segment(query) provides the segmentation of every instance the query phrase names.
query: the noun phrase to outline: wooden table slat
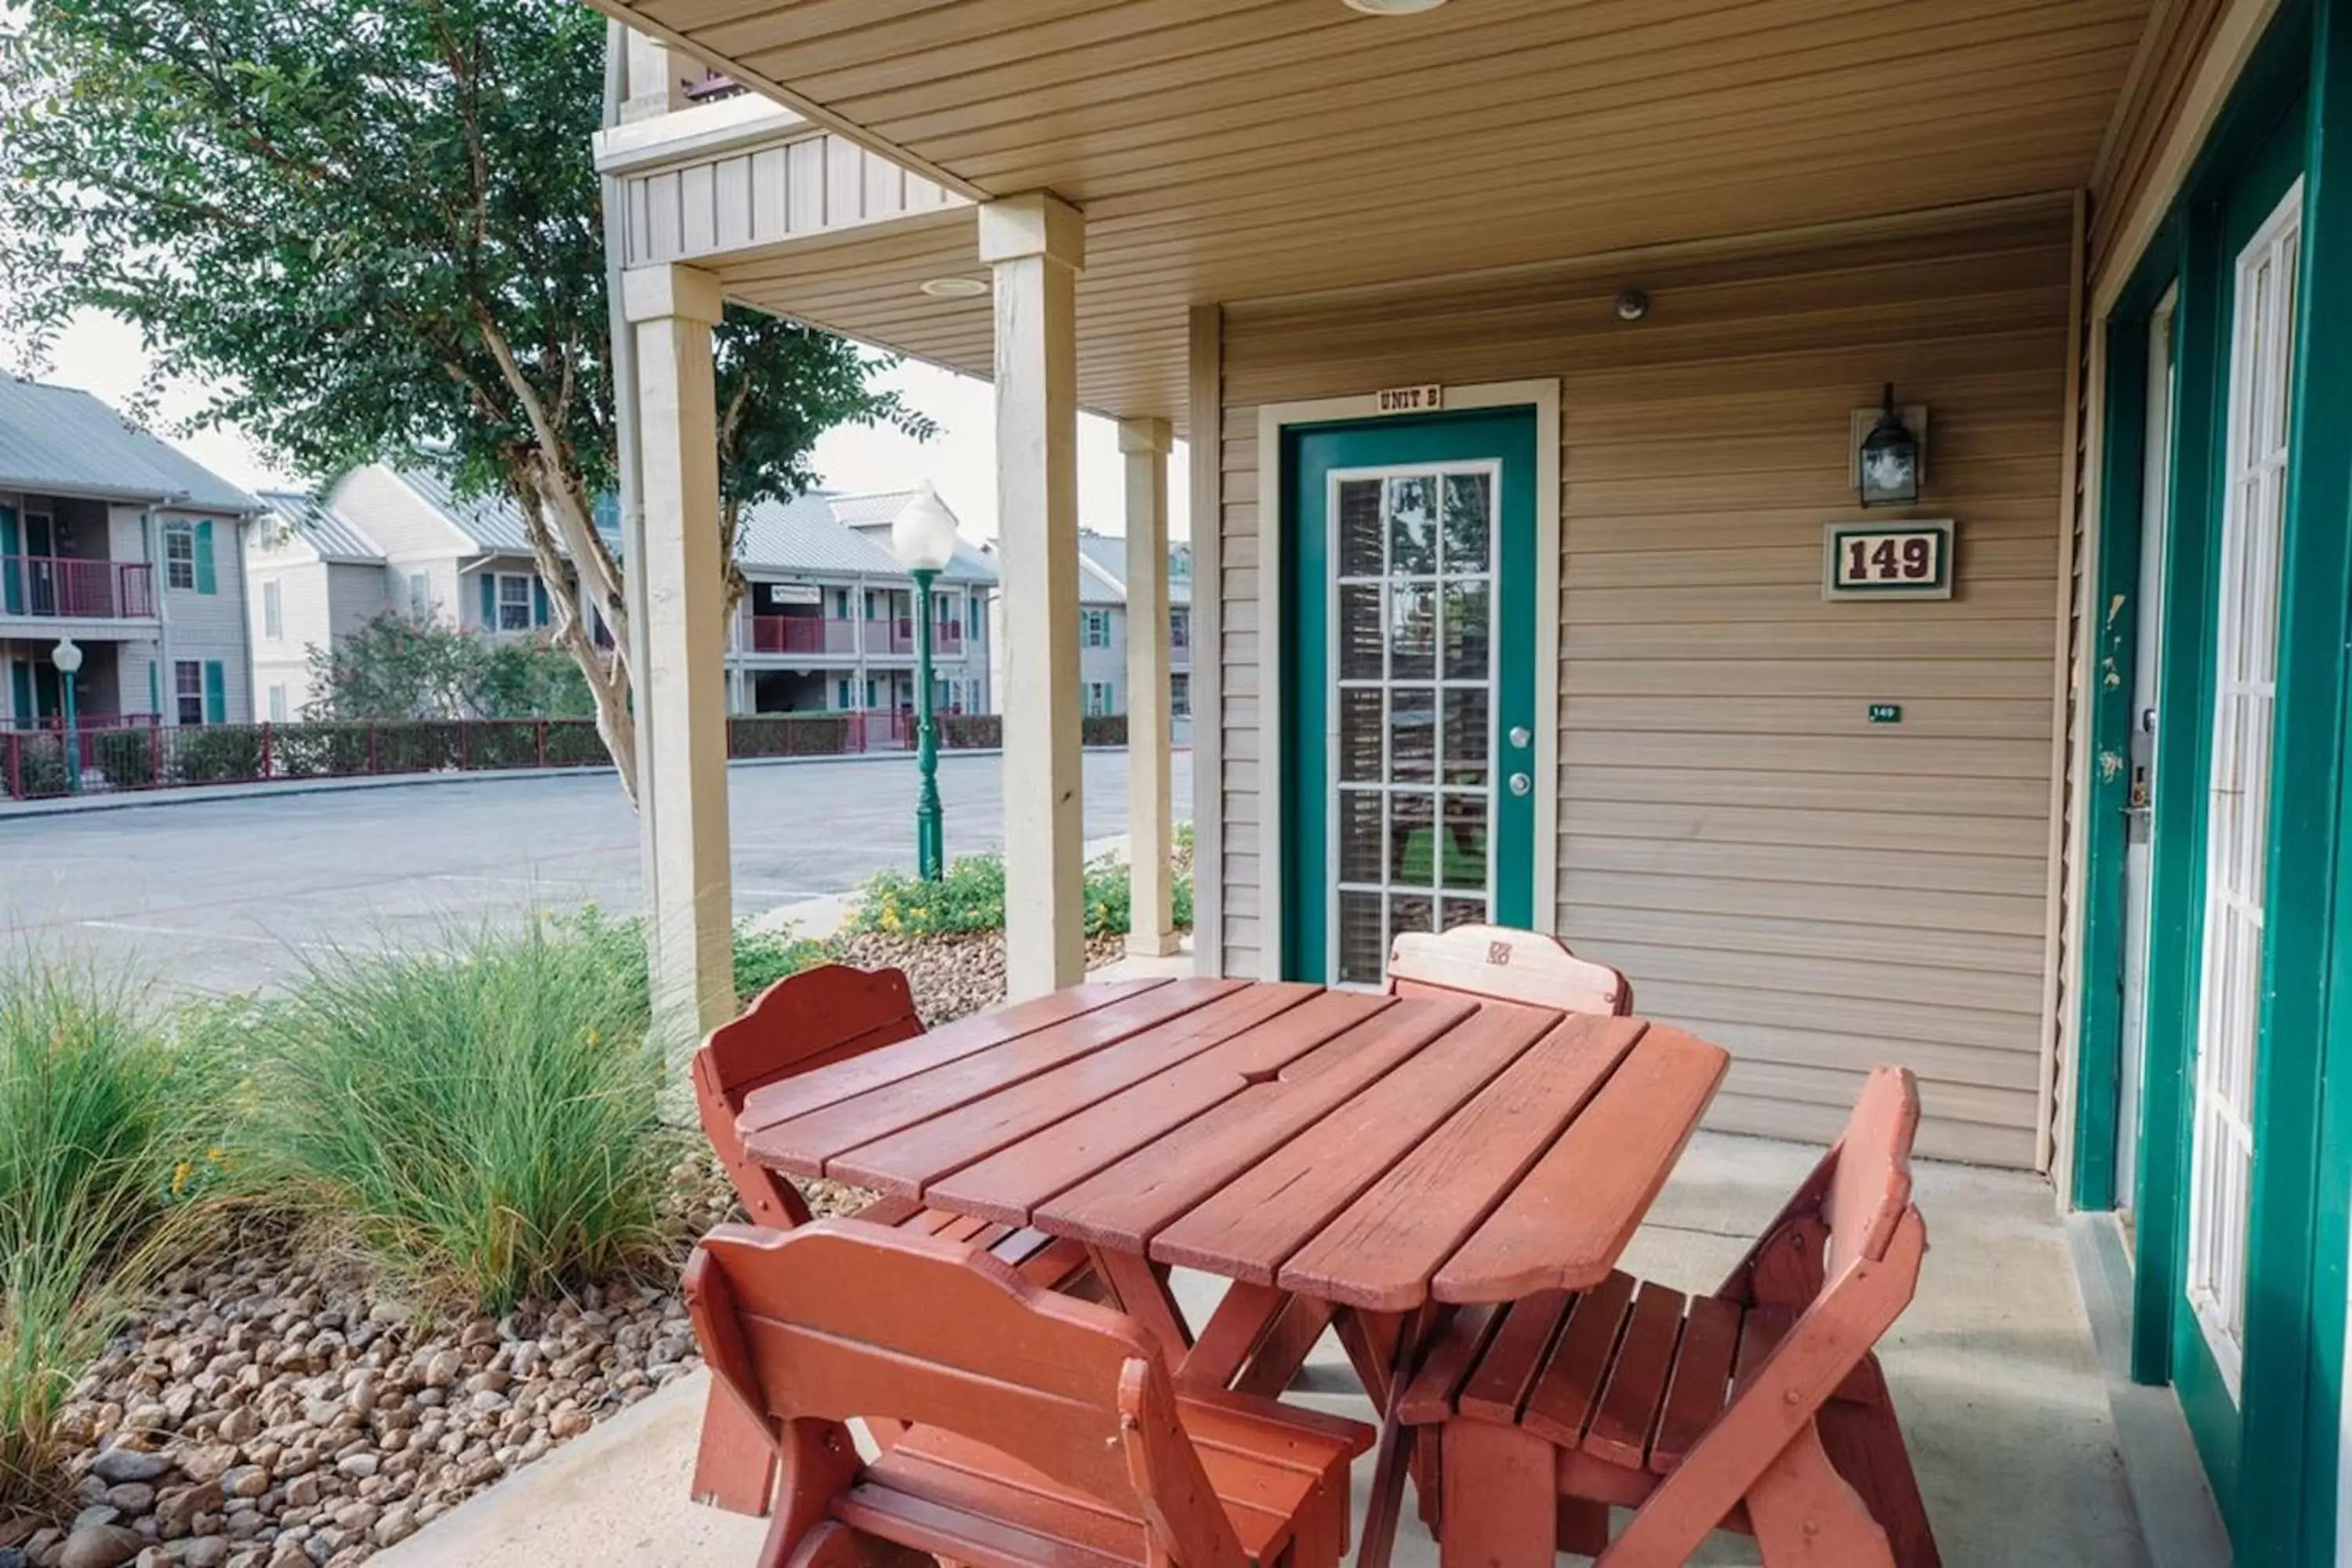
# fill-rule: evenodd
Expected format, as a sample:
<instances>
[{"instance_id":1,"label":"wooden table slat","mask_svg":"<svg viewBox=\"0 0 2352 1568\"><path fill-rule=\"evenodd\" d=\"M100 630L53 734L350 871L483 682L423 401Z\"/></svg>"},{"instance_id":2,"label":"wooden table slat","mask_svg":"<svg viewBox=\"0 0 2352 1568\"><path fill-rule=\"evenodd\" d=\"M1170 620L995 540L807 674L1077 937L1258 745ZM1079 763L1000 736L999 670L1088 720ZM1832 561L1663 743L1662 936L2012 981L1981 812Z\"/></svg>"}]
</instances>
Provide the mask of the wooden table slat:
<instances>
[{"instance_id":1,"label":"wooden table slat","mask_svg":"<svg viewBox=\"0 0 2352 1568\"><path fill-rule=\"evenodd\" d=\"M1580 1015L1565 1017L1447 1121L1423 1140L1284 1264L1278 1279L1282 1287L1369 1310L1396 1311L1420 1305L1432 1275L1570 1123L1633 1047L1647 1025L1637 1018ZM1587 1289L1593 1280L1560 1280L1561 1289Z\"/></svg>"},{"instance_id":2,"label":"wooden table slat","mask_svg":"<svg viewBox=\"0 0 2352 1568\"><path fill-rule=\"evenodd\" d=\"M1141 1251L1156 1231L1218 1189L1221 1184L1395 1068L1474 1013L1465 1003L1400 1001L1250 1088L1034 1209L1033 1223L1096 1246Z\"/></svg>"},{"instance_id":3,"label":"wooden table slat","mask_svg":"<svg viewBox=\"0 0 2352 1568\"><path fill-rule=\"evenodd\" d=\"M807 1176L827 1175L826 1163L838 1154L994 1093L1059 1065L1166 1022L1242 988L1239 982L1191 978L1175 980L946 1062L780 1123L764 1122L756 1094L739 1121L751 1157L790 1173ZM807 1075L826 1081L859 1064L845 1063Z\"/></svg>"},{"instance_id":4,"label":"wooden table slat","mask_svg":"<svg viewBox=\"0 0 2352 1568\"><path fill-rule=\"evenodd\" d=\"M1583 1112L1435 1275L1431 1286L1436 1300L1454 1304L1513 1300L1546 1289L1588 1287L1607 1277L1663 1184L1728 1067L1727 1052L1677 1029L1653 1024Z\"/></svg>"},{"instance_id":5,"label":"wooden table slat","mask_svg":"<svg viewBox=\"0 0 2352 1568\"><path fill-rule=\"evenodd\" d=\"M933 1203L1011 1222L1028 1223L1034 1207L1202 1112L1276 1074L1310 1051L1388 1006L1384 997L1297 987L1304 994L1292 1005L1234 1032L1207 1049L1181 1060L1172 1049L1161 1058L1160 1069L1137 1075L1077 1114L1035 1128L985 1156L927 1184ZM1042 1077L1024 1088L1043 1092L1079 1071L1100 1082L1097 1066L1160 1034L1155 1031ZM1183 1020L1207 1019L1223 1002ZM935 1121L908 1131L911 1138L943 1124Z\"/></svg>"},{"instance_id":6,"label":"wooden table slat","mask_svg":"<svg viewBox=\"0 0 2352 1568\"><path fill-rule=\"evenodd\" d=\"M1321 994L1316 986L1293 984L1243 986L1171 1019L1078 1056L1003 1089L828 1158L826 1174L889 1194L918 1195L946 1175L1087 1110L1111 1096L1263 1026L1279 1025L1283 1016ZM967 1213L982 1212L942 1197L926 1201ZM1026 1213L992 1216L1024 1222Z\"/></svg>"},{"instance_id":7,"label":"wooden table slat","mask_svg":"<svg viewBox=\"0 0 2352 1568\"><path fill-rule=\"evenodd\" d=\"M1263 1283L1276 1282L1282 1264L1375 1181L1548 1032L1560 1016L1538 1010L1488 1005L1243 1173L1223 1183L1213 1195L1151 1238L1150 1252L1155 1259Z\"/></svg>"},{"instance_id":8,"label":"wooden table slat","mask_svg":"<svg viewBox=\"0 0 2352 1568\"><path fill-rule=\"evenodd\" d=\"M795 1076L751 1092L738 1125L743 1132L793 1119L1079 1016L1127 1000L1167 984L1163 977L1144 980L1089 983L948 1023L910 1039Z\"/></svg>"}]
</instances>

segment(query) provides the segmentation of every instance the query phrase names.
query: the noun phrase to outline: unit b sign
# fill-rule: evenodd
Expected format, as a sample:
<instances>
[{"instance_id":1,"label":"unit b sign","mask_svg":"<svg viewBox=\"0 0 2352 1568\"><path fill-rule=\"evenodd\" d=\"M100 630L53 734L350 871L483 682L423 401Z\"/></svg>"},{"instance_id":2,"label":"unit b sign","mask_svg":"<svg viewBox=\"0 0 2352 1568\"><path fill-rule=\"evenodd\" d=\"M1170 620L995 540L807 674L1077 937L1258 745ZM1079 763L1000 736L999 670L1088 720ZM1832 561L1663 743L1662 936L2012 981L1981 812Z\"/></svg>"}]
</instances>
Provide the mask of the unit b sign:
<instances>
[{"instance_id":1,"label":"unit b sign","mask_svg":"<svg viewBox=\"0 0 2352 1568\"><path fill-rule=\"evenodd\" d=\"M1899 597L1949 598L1952 593L1952 551L1955 524L1942 521L1895 525L1830 524L1825 531L1824 596L1830 598Z\"/></svg>"}]
</instances>

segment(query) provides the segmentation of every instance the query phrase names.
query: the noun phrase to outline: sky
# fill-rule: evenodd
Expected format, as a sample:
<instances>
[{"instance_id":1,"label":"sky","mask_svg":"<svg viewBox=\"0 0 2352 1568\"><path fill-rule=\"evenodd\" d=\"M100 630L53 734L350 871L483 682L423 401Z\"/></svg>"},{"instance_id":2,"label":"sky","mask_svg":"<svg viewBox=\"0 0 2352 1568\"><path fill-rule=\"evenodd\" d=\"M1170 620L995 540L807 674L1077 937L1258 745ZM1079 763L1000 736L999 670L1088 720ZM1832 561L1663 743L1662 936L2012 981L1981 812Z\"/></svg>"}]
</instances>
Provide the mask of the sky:
<instances>
[{"instance_id":1,"label":"sky","mask_svg":"<svg viewBox=\"0 0 2352 1568\"><path fill-rule=\"evenodd\" d=\"M893 430L840 426L820 438L814 459L823 487L849 493L902 489L929 478L972 539L992 539L997 532L992 452L993 399L989 384L926 364L903 361L881 379L942 427L937 438L921 443ZM75 318L52 346L41 379L89 391L119 409L130 406L148 374L149 360L134 325L116 318L85 310ZM205 405L202 386L183 382L163 386L150 423L153 431L226 479L247 488L283 488L291 481L235 429L185 429L186 423ZM1081 525L1109 533L1124 533L1123 480L1113 421L1084 414L1080 417L1078 485ZM1186 539L1188 468L1181 443L1170 461L1171 533Z\"/></svg>"}]
</instances>

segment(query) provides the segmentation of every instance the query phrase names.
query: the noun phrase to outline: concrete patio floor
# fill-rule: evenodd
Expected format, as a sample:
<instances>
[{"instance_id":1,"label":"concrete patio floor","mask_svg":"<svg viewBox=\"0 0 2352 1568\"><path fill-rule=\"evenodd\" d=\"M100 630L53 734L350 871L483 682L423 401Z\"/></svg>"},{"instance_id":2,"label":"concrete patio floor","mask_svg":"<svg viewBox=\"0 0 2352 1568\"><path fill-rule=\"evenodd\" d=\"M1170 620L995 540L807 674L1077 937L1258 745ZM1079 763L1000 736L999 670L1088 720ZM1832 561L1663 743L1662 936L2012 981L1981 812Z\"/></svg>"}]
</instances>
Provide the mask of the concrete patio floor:
<instances>
[{"instance_id":1,"label":"concrete patio floor","mask_svg":"<svg viewBox=\"0 0 2352 1568\"><path fill-rule=\"evenodd\" d=\"M1928 1222L1931 1247L1918 1299L1880 1348L1946 1563L1955 1568L2049 1563L2108 1568L2214 1558L2150 1551L2127 1487L2113 1408L2066 1238L2046 1183L2021 1173L1922 1163L1916 1197ZM518 1563L615 1563L651 1568L742 1568L753 1561L765 1524L691 1505L686 1492L706 1384L699 1375L635 1406L373 1559L380 1568L502 1568ZM1760 1140L1706 1134L1696 1140L1627 1255L1627 1268L1690 1289L1712 1289L1816 1159L1819 1151ZM1328 1335L1293 1397L1367 1420L1371 1413ZM1399 1568L1434 1568L1436 1547L1408 1510L1395 1560ZM1197 1323L1215 1300L1219 1281L1179 1274L1179 1291ZM1718 1533L1700 1563L1754 1563L1752 1542ZM1368 1455L1357 1472L1359 1509L1371 1463ZM2166 1485L2203 1486L2193 1470Z\"/></svg>"}]
</instances>

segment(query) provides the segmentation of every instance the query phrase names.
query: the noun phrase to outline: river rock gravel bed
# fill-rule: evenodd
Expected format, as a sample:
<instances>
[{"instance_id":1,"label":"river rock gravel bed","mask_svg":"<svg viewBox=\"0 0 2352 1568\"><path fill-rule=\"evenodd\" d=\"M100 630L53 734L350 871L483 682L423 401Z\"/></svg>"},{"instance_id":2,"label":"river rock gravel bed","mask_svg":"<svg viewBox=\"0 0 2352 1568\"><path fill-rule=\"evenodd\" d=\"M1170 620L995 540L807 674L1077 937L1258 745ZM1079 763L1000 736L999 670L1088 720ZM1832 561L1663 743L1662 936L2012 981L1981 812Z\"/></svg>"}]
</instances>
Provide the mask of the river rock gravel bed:
<instances>
[{"instance_id":1,"label":"river rock gravel bed","mask_svg":"<svg viewBox=\"0 0 2352 1568\"><path fill-rule=\"evenodd\" d=\"M409 1536L478 1491L700 1365L682 1299L667 1285L611 1284L555 1302L528 1302L508 1316L433 1321L371 1293L360 1270L267 1226L247 1226L228 1252L172 1274L77 1388L63 1415L74 1491L67 1518L0 1517L0 1568L346 1568ZM908 938L870 931L843 939L844 962L906 969L919 1014L933 1026L993 1005L1004 994L1001 936ZM717 1162L700 1156L677 1167L674 1212L681 1236L738 1215ZM855 1210L872 1194L823 1180L803 1185L818 1215ZM1121 956L1116 936L1088 942L1090 969Z\"/></svg>"}]
</instances>

